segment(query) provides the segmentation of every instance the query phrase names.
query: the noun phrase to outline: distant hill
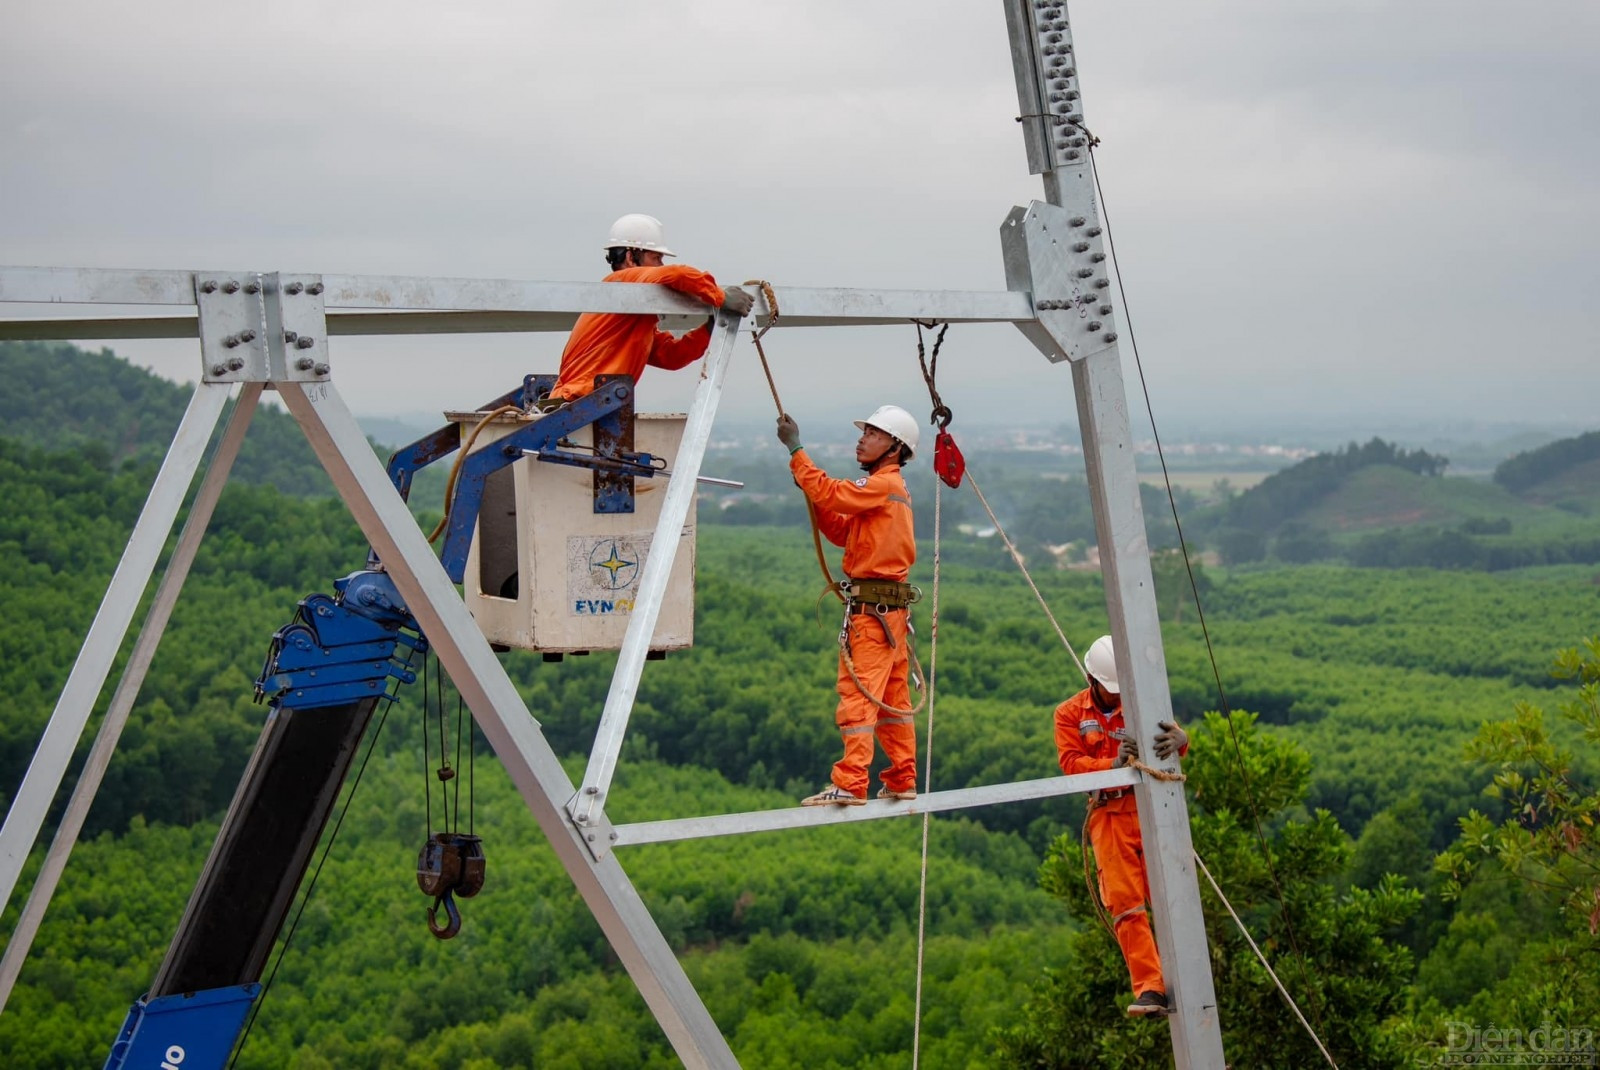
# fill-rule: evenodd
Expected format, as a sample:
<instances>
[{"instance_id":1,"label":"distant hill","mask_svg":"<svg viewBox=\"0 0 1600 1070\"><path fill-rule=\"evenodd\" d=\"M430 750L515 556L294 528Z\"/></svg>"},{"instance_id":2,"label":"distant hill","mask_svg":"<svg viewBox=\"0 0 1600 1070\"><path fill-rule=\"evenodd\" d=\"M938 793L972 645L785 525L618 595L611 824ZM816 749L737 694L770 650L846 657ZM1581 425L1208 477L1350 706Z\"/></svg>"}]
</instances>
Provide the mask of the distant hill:
<instances>
[{"instance_id":1,"label":"distant hill","mask_svg":"<svg viewBox=\"0 0 1600 1070\"><path fill-rule=\"evenodd\" d=\"M1337 451L1317 455L1271 475L1223 506L1222 525L1270 535L1286 524L1304 519L1304 514L1323 505L1328 498L1345 488L1350 478L1363 470L1382 467L1418 477L1438 478L1449 463L1447 458L1420 450L1408 451L1375 437L1362 446L1354 443ZM1387 508L1398 508L1398 503L1390 503Z\"/></svg>"},{"instance_id":2,"label":"distant hill","mask_svg":"<svg viewBox=\"0 0 1600 1070\"><path fill-rule=\"evenodd\" d=\"M1557 441L1516 455L1499 464L1493 475L1495 483L1528 500L1540 503L1554 503L1566 501L1585 502L1600 505L1600 430Z\"/></svg>"},{"instance_id":3,"label":"distant hill","mask_svg":"<svg viewBox=\"0 0 1600 1070\"><path fill-rule=\"evenodd\" d=\"M193 387L177 385L131 363L105 348L93 353L62 342L0 342L0 373L7 386L0 394L0 435L32 448L59 451L95 446L108 451L112 463L158 462L165 454L191 396ZM295 421L285 413L266 406L258 408L230 478L248 484L269 485L294 496L330 496L334 491Z\"/></svg>"},{"instance_id":4,"label":"distant hill","mask_svg":"<svg viewBox=\"0 0 1600 1070\"><path fill-rule=\"evenodd\" d=\"M1506 461L1491 481L1443 476L1449 459L1422 451L1406 451L1380 439L1315 456L1277 473L1199 518L1195 527L1228 563L1239 564L1270 558L1295 564L1337 558L1375 567L1432 567L1493 569L1600 560L1600 542L1587 518L1600 511L1600 433L1553 443Z\"/></svg>"}]
</instances>

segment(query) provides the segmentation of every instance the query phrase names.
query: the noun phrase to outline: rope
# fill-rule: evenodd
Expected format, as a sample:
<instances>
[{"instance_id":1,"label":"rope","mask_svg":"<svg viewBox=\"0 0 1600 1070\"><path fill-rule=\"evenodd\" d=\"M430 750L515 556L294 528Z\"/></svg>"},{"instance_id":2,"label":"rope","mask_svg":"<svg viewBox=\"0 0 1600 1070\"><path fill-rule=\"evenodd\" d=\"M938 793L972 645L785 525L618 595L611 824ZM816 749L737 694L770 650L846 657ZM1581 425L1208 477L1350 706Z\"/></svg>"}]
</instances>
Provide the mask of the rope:
<instances>
[{"instance_id":1,"label":"rope","mask_svg":"<svg viewBox=\"0 0 1600 1070\"><path fill-rule=\"evenodd\" d=\"M942 500L942 482L935 478L935 505L933 575L931 596L930 659L924 694L928 708L923 775L925 792L932 792L933 737L939 618L939 601L941 566ZM912 1070L919 1066L922 999L924 978L928 859L932 814L924 812L922 829L919 884L919 902Z\"/></svg>"},{"instance_id":2,"label":"rope","mask_svg":"<svg viewBox=\"0 0 1600 1070\"><path fill-rule=\"evenodd\" d=\"M1338 1070L1336 1063L1277 976L1275 972L1225 895L1200 856L1196 851L1193 857L1253 951L1282 996L1330 1066Z\"/></svg>"},{"instance_id":3,"label":"rope","mask_svg":"<svg viewBox=\"0 0 1600 1070\"><path fill-rule=\"evenodd\" d=\"M930 422L943 429L947 428L953 417L951 410L944 404L935 384L938 356L948 328L948 323L940 325L934 344L931 359L924 359L924 350L923 328L927 325L931 330L932 324L925 324L921 321L916 321L918 337L918 361L933 404Z\"/></svg>"},{"instance_id":4,"label":"rope","mask_svg":"<svg viewBox=\"0 0 1600 1070\"><path fill-rule=\"evenodd\" d=\"M426 541L433 543L445 531L449 523L457 481L462 465L482 429L498 416L507 413L518 413L522 411L519 407L511 405L502 405L489 412L477 423L459 449L449 472L444 497L444 514L436 528L428 536Z\"/></svg>"},{"instance_id":5,"label":"rope","mask_svg":"<svg viewBox=\"0 0 1600 1070\"><path fill-rule=\"evenodd\" d=\"M770 314L765 326L752 333L752 341L756 348L776 407L781 416L784 411L767 358L761 343L762 338L779 320L780 312L774 289L768 281L760 279L746 280L745 285L753 285L759 287L764 297Z\"/></svg>"},{"instance_id":6,"label":"rope","mask_svg":"<svg viewBox=\"0 0 1600 1070\"><path fill-rule=\"evenodd\" d=\"M1088 675L1081 661L1067 638L1026 566L1024 559L1016 549L978 485L970 470L965 475L1006 548L1033 592L1050 623L1087 684Z\"/></svg>"},{"instance_id":7,"label":"rope","mask_svg":"<svg viewBox=\"0 0 1600 1070\"><path fill-rule=\"evenodd\" d=\"M759 286L770 313L766 325L751 334L777 411L781 417L785 412L761 340L765 333L778 323L780 312L775 290L767 280L754 279L746 281L745 285ZM813 504L807 499L808 518L810 522L814 549L821 570L827 582L828 591L841 600L845 600L831 572L822 546L820 530Z\"/></svg>"},{"instance_id":8,"label":"rope","mask_svg":"<svg viewBox=\"0 0 1600 1070\"><path fill-rule=\"evenodd\" d=\"M1185 782L1187 778L1184 773L1158 769L1145 764L1136 757L1129 757L1125 764L1130 767L1156 780L1166 782Z\"/></svg>"},{"instance_id":9,"label":"rope","mask_svg":"<svg viewBox=\"0 0 1600 1070\"><path fill-rule=\"evenodd\" d=\"M1091 847L1089 828L1090 820L1096 805L1092 794L1086 808L1080 835L1080 851L1086 887L1090 901L1095 910L1098 921L1115 943L1116 938L1114 926L1099 893L1097 874L1097 860Z\"/></svg>"},{"instance_id":10,"label":"rope","mask_svg":"<svg viewBox=\"0 0 1600 1070\"><path fill-rule=\"evenodd\" d=\"M877 698L862 682L857 674L851 654L848 637L850 615L847 606L844 626L841 631L839 643L842 659L852 680L860 692L882 711L899 716L912 716L921 711L927 702L929 690L925 685L916 705L909 709L897 708ZM917 678L926 681L912 641L912 634L909 628L906 640L907 655L913 675Z\"/></svg>"}]
</instances>

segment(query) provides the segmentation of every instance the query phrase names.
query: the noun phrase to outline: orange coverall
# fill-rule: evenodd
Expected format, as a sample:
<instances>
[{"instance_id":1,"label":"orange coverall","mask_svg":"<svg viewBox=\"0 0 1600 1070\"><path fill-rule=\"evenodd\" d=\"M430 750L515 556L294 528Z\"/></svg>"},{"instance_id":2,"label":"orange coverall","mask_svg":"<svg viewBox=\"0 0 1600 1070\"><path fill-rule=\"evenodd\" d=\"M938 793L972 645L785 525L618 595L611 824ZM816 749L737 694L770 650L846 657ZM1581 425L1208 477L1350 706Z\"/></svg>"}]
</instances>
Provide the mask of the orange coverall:
<instances>
[{"instance_id":1,"label":"orange coverall","mask_svg":"<svg viewBox=\"0 0 1600 1070\"><path fill-rule=\"evenodd\" d=\"M1089 834L1099 876L1100 896L1113 921L1113 926L1130 974L1135 995L1150 991L1166 993L1161 965L1148 916L1149 887L1140 828L1132 787L1103 791L1089 818ZM1055 711L1055 736L1060 767L1068 775L1113 769L1120 741L1111 734L1125 728L1120 702L1110 713L1098 709L1088 688L1059 705Z\"/></svg>"},{"instance_id":2,"label":"orange coverall","mask_svg":"<svg viewBox=\"0 0 1600 1070\"><path fill-rule=\"evenodd\" d=\"M844 547L843 571L851 578L905 581L916 556L910 495L897 462L887 462L872 473L854 481L828 478L800 449L791 456L790 468L796 482L814 507L819 530L831 543ZM884 712L858 688L840 654L837 684L839 699L836 715L845 754L833 767L832 783L858 797L866 796L874 735L892 764L880 776L884 787L896 791L916 790L916 743L913 717ZM889 609L884 616L895 639L892 647L875 615L855 612L848 617L852 659L861 684L886 704L903 710L911 707L908 683L907 608Z\"/></svg>"},{"instance_id":3,"label":"orange coverall","mask_svg":"<svg viewBox=\"0 0 1600 1070\"><path fill-rule=\"evenodd\" d=\"M563 352L557 381L550 396L568 401L591 394L596 375L627 374L637 382L646 365L671 370L681 369L703 356L710 340L710 326L697 327L680 338L656 328L657 316L647 314L585 313L578 320ZM710 274L684 264L652 267L629 267L610 273L603 282L659 283L715 307L721 307L726 295Z\"/></svg>"}]
</instances>

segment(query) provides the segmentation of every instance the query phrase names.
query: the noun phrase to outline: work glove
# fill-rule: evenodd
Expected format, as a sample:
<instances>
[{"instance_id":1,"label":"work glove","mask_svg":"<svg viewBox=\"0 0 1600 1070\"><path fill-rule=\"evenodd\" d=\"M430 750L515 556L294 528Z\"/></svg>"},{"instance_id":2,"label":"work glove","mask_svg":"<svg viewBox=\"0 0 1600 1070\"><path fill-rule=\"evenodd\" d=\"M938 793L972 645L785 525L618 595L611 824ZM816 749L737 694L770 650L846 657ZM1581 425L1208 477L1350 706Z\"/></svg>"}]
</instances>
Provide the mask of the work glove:
<instances>
[{"instance_id":1,"label":"work glove","mask_svg":"<svg viewBox=\"0 0 1600 1070\"><path fill-rule=\"evenodd\" d=\"M1189 742L1187 733L1173 721L1159 721L1158 726L1161 730L1154 736L1154 750L1157 757L1162 760L1178 757Z\"/></svg>"},{"instance_id":2,"label":"work glove","mask_svg":"<svg viewBox=\"0 0 1600 1070\"><path fill-rule=\"evenodd\" d=\"M723 288L725 296L721 309L740 317L747 315L753 307L753 296L736 285Z\"/></svg>"},{"instance_id":3,"label":"work glove","mask_svg":"<svg viewBox=\"0 0 1600 1070\"><path fill-rule=\"evenodd\" d=\"M800 433L797 423L786 413L782 413L777 420L777 438L792 452L800 446Z\"/></svg>"},{"instance_id":4,"label":"work glove","mask_svg":"<svg viewBox=\"0 0 1600 1070\"><path fill-rule=\"evenodd\" d=\"M1137 741L1131 738L1125 738L1120 743L1116 757L1114 767L1122 767L1139 758L1139 747Z\"/></svg>"}]
</instances>

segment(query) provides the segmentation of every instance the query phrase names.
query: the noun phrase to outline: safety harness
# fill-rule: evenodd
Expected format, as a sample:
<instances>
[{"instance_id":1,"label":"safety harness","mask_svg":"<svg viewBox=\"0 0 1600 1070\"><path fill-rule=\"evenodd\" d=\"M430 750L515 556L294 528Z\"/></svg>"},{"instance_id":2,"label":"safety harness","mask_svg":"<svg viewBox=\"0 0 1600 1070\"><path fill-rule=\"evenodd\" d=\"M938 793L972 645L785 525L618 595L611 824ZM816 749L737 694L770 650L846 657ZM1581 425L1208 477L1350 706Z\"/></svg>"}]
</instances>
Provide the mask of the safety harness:
<instances>
[{"instance_id":1,"label":"safety harness","mask_svg":"<svg viewBox=\"0 0 1600 1070\"><path fill-rule=\"evenodd\" d=\"M838 638L842 661L857 689L882 711L901 717L911 717L922 710L927 698L922 668L912 641L915 631L908 612L906 653L909 663L910 683L921 693L916 705L908 709L902 709L891 705L872 693L859 678L853 660L850 638L850 617L861 614L870 615L879 622L891 651L898 646L887 616L891 612L908 609L922 598L921 589L908 583L883 579L846 579L835 584L844 601L844 611Z\"/></svg>"}]
</instances>

